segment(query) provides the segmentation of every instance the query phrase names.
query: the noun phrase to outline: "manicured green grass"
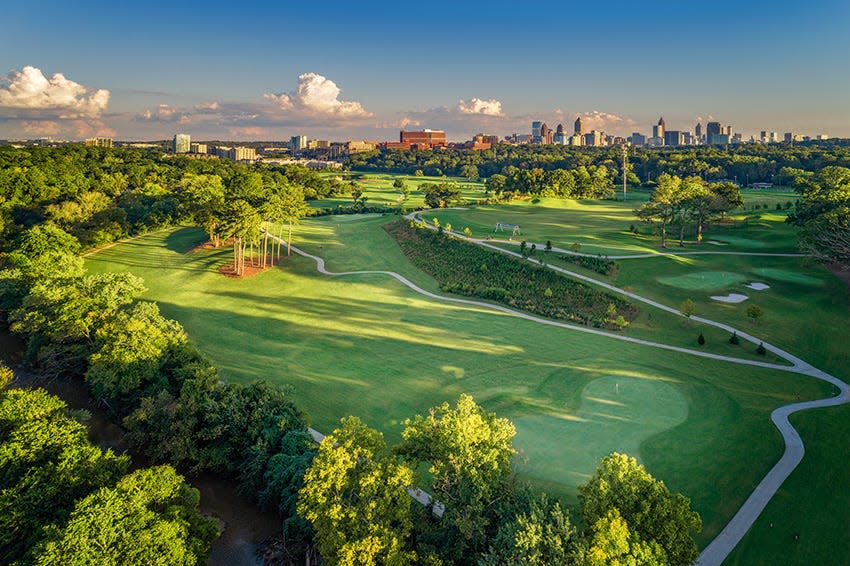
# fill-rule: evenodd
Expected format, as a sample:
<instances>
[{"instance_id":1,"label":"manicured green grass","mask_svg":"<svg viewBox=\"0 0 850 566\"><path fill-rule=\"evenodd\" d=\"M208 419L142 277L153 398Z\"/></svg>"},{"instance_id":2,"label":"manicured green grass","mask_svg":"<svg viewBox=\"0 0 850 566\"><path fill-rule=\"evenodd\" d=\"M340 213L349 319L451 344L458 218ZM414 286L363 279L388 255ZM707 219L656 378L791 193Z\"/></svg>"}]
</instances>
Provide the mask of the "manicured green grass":
<instances>
[{"instance_id":1,"label":"manicured green grass","mask_svg":"<svg viewBox=\"0 0 850 566\"><path fill-rule=\"evenodd\" d=\"M421 216L430 222L436 216L444 226L449 222L457 232L468 226L477 238L509 239L511 233L495 231L496 223L501 222L519 225L523 233L512 240L544 244L548 240L556 247L568 249L574 244L580 244L582 252L607 255L620 255L680 250L674 229L669 231L670 249L662 250L651 226L641 223L634 213L634 209L648 199L648 193L636 191L630 194L627 202L594 200L579 201L543 198L496 205L479 206L466 210L428 210ZM691 244L685 250L704 249L710 251L796 252L796 227L784 224L785 212L759 210L734 212L728 221L716 223L706 228L704 235L706 242L700 247ZM694 234L686 232L686 242L694 239ZM631 233L632 226L638 230L638 234ZM745 205L749 196L745 193Z\"/></svg>"},{"instance_id":2,"label":"manicured green grass","mask_svg":"<svg viewBox=\"0 0 850 566\"><path fill-rule=\"evenodd\" d=\"M735 256L689 256L685 258L665 257L619 261L619 270L612 280L619 286L624 286L650 298L675 306L690 298L696 305L696 315L728 323L764 339L845 380L850 379L850 351L836 333L850 327L850 294L844 284L824 268L803 258ZM750 297L737 305L718 302L709 297L737 293ZM764 316L754 325L747 315L747 308L754 303L764 310ZM771 288L759 291L745 286L754 282L766 283Z\"/></svg>"},{"instance_id":3,"label":"manicured green grass","mask_svg":"<svg viewBox=\"0 0 850 566\"><path fill-rule=\"evenodd\" d=\"M578 484L591 475L602 453L617 449L637 455L655 475L689 496L705 521L702 545L716 534L782 452L781 440L768 419L771 409L795 400L822 397L830 390L817 381L786 372L724 363L538 324L478 308L449 305L420 296L383 274L330 278L318 274L312 261L295 256L277 268L245 280L228 279L215 270L230 259L228 249L187 251L204 237L198 229L184 229L157 233L113 247L86 259L91 272L129 270L146 279L148 299L157 300L165 314L182 322L193 341L218 364L225 379L244 382L260 378L291 386L317 429L329 431L342 415L357 414L396 441L404 419L468 391L480 404L517 423L518 468L523 476L572 501ZM365 217L343 222L333 217L306 220L296 234L296 244L327 259L329 270L387 269L397 271L433 292L437 283L413 267L380 225L389 218Z\"/></svg>"},{"instance_id":4,"label":"manicured green grass","mask_svg":"<svg viewBox=\"0 0 850 566\"><path fill-rule=\"evenodd\" d=\"M420 207L424 205L424 194L416 188L422 183L434 183L451 182L456 184L461 189L462 195L466 200L475 201L485 198L483 182L457 177L444 177L402 175L375 173L357 173L345 175L343 178L354 182L367 198L367 206L398 206L400 202L400 190L392 186L396 178L401 178L410 192L408 198L404 203L404 207ZM311 201L310 205L317 208L333 208L339 206L350 206L354 200L348 195L331 198Z\"/></svg>"},{"instance_id":5,"label":"manicured green grass","mask_svg":"<svg viewBox=\"0 0 850 566\"><path fill-rule=\"evenodd\" d=\"M808 454L817 454L818 458L805 457L768 505L756 523L725 563L731 566L771 565L778 564L796 566L846 564L850 534L850 489L850 469L848 465L847 424L850 420L850 406L843 406L804 412L791 417L792 424L800 431ZM822 495L813 497L813 492Z\"/></svg>"}]
</instances>

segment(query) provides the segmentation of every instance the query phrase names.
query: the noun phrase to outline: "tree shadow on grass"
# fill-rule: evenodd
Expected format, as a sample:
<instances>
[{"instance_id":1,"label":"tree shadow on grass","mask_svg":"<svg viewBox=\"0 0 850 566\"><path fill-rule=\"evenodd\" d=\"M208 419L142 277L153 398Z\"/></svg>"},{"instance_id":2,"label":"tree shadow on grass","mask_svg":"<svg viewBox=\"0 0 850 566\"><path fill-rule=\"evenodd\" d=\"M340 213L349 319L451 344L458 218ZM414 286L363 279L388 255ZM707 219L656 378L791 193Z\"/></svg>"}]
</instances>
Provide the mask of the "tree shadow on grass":
<instances>
[{"instance_id":1,"label":"tree shadow on grass","mask_svg":"<svg viewBox=\"0 0 850 566\"><path fill-rule=\"evenodd\" d=\"M164 240L165 247L170 251L181 253L186 253L193 248L203 243L207 240L207 234L201 228L192 226L186 226L173 231L166 236Z\"/></svg>"}]
</instances>

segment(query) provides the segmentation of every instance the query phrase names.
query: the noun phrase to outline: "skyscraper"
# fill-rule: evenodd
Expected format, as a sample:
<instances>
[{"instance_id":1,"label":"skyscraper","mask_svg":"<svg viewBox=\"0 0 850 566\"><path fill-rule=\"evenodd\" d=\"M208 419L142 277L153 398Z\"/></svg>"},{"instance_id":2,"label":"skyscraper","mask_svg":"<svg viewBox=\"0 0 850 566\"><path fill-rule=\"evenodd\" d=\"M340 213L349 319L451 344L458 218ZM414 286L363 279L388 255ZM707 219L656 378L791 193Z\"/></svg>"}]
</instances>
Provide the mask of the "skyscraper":
<instances>
[{"instance_id":1,"label":"skyscraper","mask_svg":"<svg viewBox=\"0 0 850 566\"><path fill-rule=\"evenodd\" d=\"M541 132L541 127L543 123L539 121L532 121L532 142L537 144L542 143Z\"/></svg>"},{"instance_id":2,"label":"skyscraper","mask_svg":"<svg viewBox=\"0 0 850 566\"><path fill-rule=\"evenodd\" d=\"M554 138L553 136L553 141L555 144L566 145L567 143L567 137L564 128L562 124L558 124L556 128Z\"/></svg>"},{"instance_id":3,"label":"skyscraper","mask_svg":"<svg viewBox=\"0 0 850 566\"><path fill-rule=\"evenodd\" d=\"M723 128L719 122L708 122L706 126L706 142L710 144L726 143L719 138L724 134Z\"/></svg>"},{"instance_id":4,"label":"skyscraper","mask_svg":"<svg viewBox=\"0 0 850 566\"><path fill-rule=\"evenodd\" d=\"M580 115L576 120L574 124L574 133L579 135L583 135L585 133L581 119Z\"/></svg>"},{"instance_id":5,"label":"skyscraper","mask_svg":"<svg viewBox=\"0 0 850 566\"><path fill-rule=\"evenodd\" d=\"M299 135L290 137L290 150L292 154L299 153L305 149L307 144L306 136L302 135Z\"/></svg>"},{"instance_id":6,"label":"skyscraper","mask_svg":"<svg viewBox=\"0 0 850 566\"><path fill-rule=\"evenodd\" d=\"M190 143L190 134L175 134L173 140L173 153L189 153L191 144Z\"/></svg>"},{"instance_id":7,"label":"skyscraper","mask_svg":"<svg viewBox=\"0 0 850 566\"><path fill-rule=\"evenodd\" d=\"M546 144L552 144L552 133L549 127L548 127L544 121L540 128L540 138L541 138L539 143Z\"/></svg>"},{"instance_id":8,"label":"skyscraper","mask_svg":"<svg viewBox=\"0 0 850 566\"><path fill-rule=\"evenodd\" d=\"M665 123L662 115L658 121L657 125L653 126L653 137L664 139L665 131Z\"/></svg>"},{"instance_id":9,"label":"skyscraper","mask_svg":"<svg viewBox=\"0 0 850 566\"><path fill-rule=\"evenodd\" d=\"M696 142L699 143L702 141L702 137L703 131L701 123L697 123L695 128L695 132Z\"/></svg>"}]
</instances>

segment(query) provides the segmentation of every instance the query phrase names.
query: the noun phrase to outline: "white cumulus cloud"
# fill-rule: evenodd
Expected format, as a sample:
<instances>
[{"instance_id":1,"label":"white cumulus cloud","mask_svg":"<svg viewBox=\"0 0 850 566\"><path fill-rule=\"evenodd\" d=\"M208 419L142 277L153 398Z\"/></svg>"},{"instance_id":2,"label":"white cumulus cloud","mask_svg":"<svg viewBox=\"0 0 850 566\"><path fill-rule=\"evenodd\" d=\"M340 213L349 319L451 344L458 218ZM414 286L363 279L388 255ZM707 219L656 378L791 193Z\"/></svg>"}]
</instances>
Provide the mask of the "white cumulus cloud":
<instances>
[{"instance_id":1,"label":"white cumulus cloud","mask_svg":"<svg viewBox=\"0 0 850 566\"><path fill-rule=\"evenodd\" d=\"M56 73L50 78L46 77L40 69L26 65L22 70L9 73L0 79L0 108L9 109L18 109L27 113L39 112L63 118L92 117L99 116L107 107L111 93L105 89L90 89L65 77L62 73Z\"/></svg>"},{"instance_id":2,"label":"white cumulus cloud","mask_svg":"<svg viewBox=\"0 0 850 566\"><path fill-rule=\"evenodd\" d=\"M495 99L490 99L486 100L474 97L468 101L460 100L456 109L461 113L466 114L481 114L491 116L502 116L503 114L501 106L501 102Z\"/></svg>"},{"instance_id":3,"label":"white cumulus cloud","mask_svg":"<svg viewBox=\"0 0 850 566\"><path fill-rule=\"evenodd\" d=\"M284 111L297 111L313 115L344 118L362 118L374 116L358 102L340 100L339 96L341 91L334 81L313 72L300 75L297 90L278 94L266 93L263 97L275 103Z\"/></svg>"}]
</instances>

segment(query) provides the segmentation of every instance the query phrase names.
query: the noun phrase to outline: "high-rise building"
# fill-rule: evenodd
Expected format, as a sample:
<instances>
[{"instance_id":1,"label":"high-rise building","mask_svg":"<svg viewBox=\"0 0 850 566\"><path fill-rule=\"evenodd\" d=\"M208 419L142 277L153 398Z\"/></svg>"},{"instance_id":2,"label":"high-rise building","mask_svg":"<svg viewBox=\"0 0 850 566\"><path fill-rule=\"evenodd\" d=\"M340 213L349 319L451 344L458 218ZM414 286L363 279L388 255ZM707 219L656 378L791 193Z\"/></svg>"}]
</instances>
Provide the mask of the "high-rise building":
<instances>
[{"instance_id":1,"label":"high-rise building","mask_svg":"<svg viewBox=\"0 0 850 566\"><path fill-rule=\"evenodd\" d=\"M665 123L662 115L658 121L657 125L653 126L653 137L661 138L663 141L665 134Z\"/></svg>"},{"instance_id":2,"label":"high-rise building","mask_svg":"<svg viewBox=\"0 0 850 566\"><path fill-rule=\"evenodd\" d=\"M708 122L706 126L706 143L711 145L724 143L722 144L728 143L728 136L726 142L718 141L720 135L725 135L723 128L719 122Z\"/></svg>"},{"instance_id":3,"label":"high-rise building","mask_svg":"<svg viewBox=\"0 0 850 566\"><path fill-rule=\"evenodd\" d=\"M531 134L532 142L537 144L542 143L541 128L544 122L538 121L532 121L532 132Z\"/></svg>"},{"instance_id":4,"label":"high-rise building","mask_svg":"<svg viewBox=\"0 0 850 566\"><path fill-rule=\"evenodd\" d=\"M306 149L307 143L306 136L302 135L298 135L290 137L290 150L292 154L296 154L301 152Z\"/></svg>"},{"instance_id":5,"label":"high-rise building","mask_svg":"<svg viewBox=\"0 0 850 566\"><path fill-rule=\"evenodd\" d=\"M584 128L581 119L580 115L576 120L574 124L574 134L582 135L586 132L584 132Z\"/></svg>"},{"instance_id":6,"label":"high-rise building","mask_svg":"<svg viewBox=\"0 0 850 566\"><path fill-rule=\"evenodd\" d=\"M696 143L698 143L702 142L703 133L703 129L701 123L697 123L695 127L695 133Z\"/></svg>"},{"instance_id":7,"label":"high-rise building","mask_svg":"<svg viewBox=\"0 0 850 566\"><path fill-rule=\"evenodd\" d=\"M553 143L561 145L566 145L568 140L568 139L565 133L564 128L562 124L558 124L556 128L555 133L553 139Z\"/></svg>"},{"instance_id":8,"label":"high-rise building","mask_svg":"<svg viewBox=\"0 0 850 566\"><path fill-rule=\"evenodd\" d=\"M630 143L635 146L642 146L646 144L646 137L638 132L633 132L629 138Z\"/></svg>"},{"instance_id":9,"label":"high-rise building","mask_svg":"<svg viewBox=\"0 0 850 566\"><path fill-rule=\"evenodd\" d=\"M664 146L677 146L684 145L684 136L683 132L674 130L664 131Z\"/></svg>"},{"instance_id":10,"label":"high-rise building","mask_svg":"<svg viewBox=\"0 0 850 566\"><path fill-rule=\"evenodd\" d=\"M191 143L190 145L191 153L198 154L205 154L208 152L208 148L207 144L197 143Z\"/></svg>"},{"instance_id":11,"label":"high-rise building","mask_svg":"<svg viewBox=\"0 0 850 566\"><path fill-rule=\"evenodd\" d=\"M604 135L601 131L593 130L591 132L584 134L583 139L583 145L588 146L599 146L603 145L603 141Z\"/></svg>"},{"instance_id":12,"label":"high-rise building","mask_svg":"<svg viewBox=\"0 0 850 566\"><path fill-rule=\"evenodd\" d=\"M189 153L191 148L190 138L190 134L175 134L173 140L173 152L177 154L178 153Z\"/></svg>"},{"instance_id":13,"label":"high-rise building","mask_svg":"<svg viewBox=\"0 0 850 566\"><path fill-rule=\"evenodd\" d=\"M552 133L551 129L547 126L545 122L541 124L540 131L540 142L537 143L546 144L552 144Z\"/></svg>"},{"instance_id":14,"label":"high-rise building","mask_svg":"<svg viewBox=\"0 0 850 566\"><path fill-rule=\"evenodd\" d=\"M89 138L85 140L85 145L88 146L96 147L113 148L113 142L112 138L102 137L96 137L94 138Z\"/></svg>"}]
</instances>

